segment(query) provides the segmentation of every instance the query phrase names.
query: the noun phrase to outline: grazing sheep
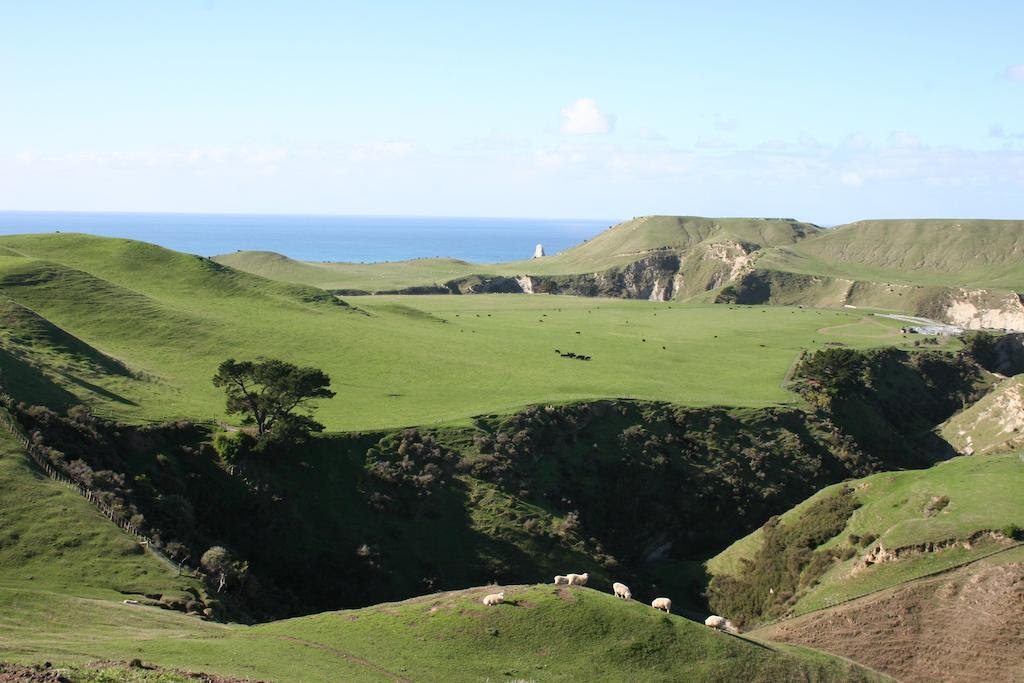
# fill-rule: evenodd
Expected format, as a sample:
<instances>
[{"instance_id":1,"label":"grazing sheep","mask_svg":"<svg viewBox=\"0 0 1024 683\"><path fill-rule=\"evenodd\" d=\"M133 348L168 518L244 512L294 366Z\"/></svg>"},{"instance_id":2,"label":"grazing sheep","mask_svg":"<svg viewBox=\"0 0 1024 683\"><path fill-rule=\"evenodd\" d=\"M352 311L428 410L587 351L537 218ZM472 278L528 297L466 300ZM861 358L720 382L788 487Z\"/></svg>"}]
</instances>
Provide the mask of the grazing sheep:
<instances>
[{"instance_id":1,"label":"grazing sheep","mask_svg":"<svg viewBox=\"0 0 1024 683\"><path fill-rule=\"evenodd\" d=\"M585 586L589 578L588 573L578 574L573 574L571 573L567 575L570 585L574 585Z\"/></svg>"},{"instance_id":2,"label":"grazing sheep","mask_svg":"<svg viewBox=\"0 0 1024 683\"><path fill-rule=\"evenodd\" d=\"M669 614L671 610L671 599L663 597L660 597L653 600L651 604L655 609L662 610Z\"/></svg>"},{"instance_id":3,"label":"grazing sheep","mask_svg":"<svg viewBox=\"0 0 1024 683\"><path fill-rule=\"evenodd\" d=\"M621 598L625 600L631 600L631 592L627 586L619 582L615 582L612 587L615 596Z\"/></svg>"},{"instance_id":4,"label":"grazing sheep","mask_svg":"<svg viewBox=\"0 0 1024 683\"><path fill-rule=\"evenodd\" d=\"M554 585L570 585L569 577L562 575L556 575L554 578Z\"/></svg>"},{"instance_id":5,"label":"grazing sheep","mask_svg":"<svg viewBox=\"0 0 1024 683\"><path fill-rule=\"evenodd\" d=\"M712 628L724 630L726 626L727 620L723 617L716 615L711 615L705 619L705 625Z\"/></svg>"},{"instance_id":6,"label":"grazing sheep","mask_svg":"<svg viewBox=\"0 0 1024 683\"><path fill-rule=\"evenodd\" d=\"M504 591L501 592L487 595L483 598L482 603L487 606L492 606L502 604L504 601Z\"/></svg>"},{"instance_id":7,"label":"grazing sheep","mask_svg":"<svg viewBox=\"0 0 1024 683\"><path fill-rule=\"evenodd\" d=\"M124 601L123 599L123 604L128 605L138 605L141 603L137 600L131 599L125 599Z\"/></svg>"}]
</instances>

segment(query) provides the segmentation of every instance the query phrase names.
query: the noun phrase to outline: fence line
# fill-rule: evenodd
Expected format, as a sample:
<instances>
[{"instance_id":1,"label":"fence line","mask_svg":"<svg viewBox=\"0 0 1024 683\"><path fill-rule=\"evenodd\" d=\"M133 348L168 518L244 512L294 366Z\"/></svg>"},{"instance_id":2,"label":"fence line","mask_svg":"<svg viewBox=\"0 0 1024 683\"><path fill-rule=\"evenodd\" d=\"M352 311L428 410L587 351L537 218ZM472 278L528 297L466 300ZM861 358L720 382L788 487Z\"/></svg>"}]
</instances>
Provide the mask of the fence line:
<instances>
[{"instance_id":1,"label":"fence line","mask_svg":"<svg viewBox=\"0 0 1024 683\"><path fill-rule=\"evenodd\" d=\"M14 399L0 389L0 424L23 446L35 464L51 479L75 491L91 503L112 522L134 537L157 558L180 575L184 574L192 576L196 575L194 571L184 568L184 564L175 562L159 549L157 543L106 503L88 487L55 468L48 458L44 449L27 436L19 423L12 416L7 407L14 405Z\"/></svg>"}]
</instances>

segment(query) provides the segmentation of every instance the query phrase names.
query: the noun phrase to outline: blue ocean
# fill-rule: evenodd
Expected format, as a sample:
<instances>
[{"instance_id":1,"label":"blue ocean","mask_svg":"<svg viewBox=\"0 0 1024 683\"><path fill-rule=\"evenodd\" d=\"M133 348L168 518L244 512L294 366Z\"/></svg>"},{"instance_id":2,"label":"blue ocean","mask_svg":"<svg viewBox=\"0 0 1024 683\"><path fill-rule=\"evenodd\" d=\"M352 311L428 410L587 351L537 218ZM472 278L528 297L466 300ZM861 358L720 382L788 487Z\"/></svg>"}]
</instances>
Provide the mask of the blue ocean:
<instances>
[{"instance_id":1,"label":"blue ocean","mask_svg":"<svg viewBox=\"0 0 1024 683\"><path fill-rule=\"evenodd\" d=\"M240 250L274 251L299 260L321 261L372 262L443 256L481 263L490 263L530 258L536 244L541 243L549 256L594 236L617 221L504 218L290 215L38 212L0 211L0 234L60 231L129 238L154 243L179 251L206 256L212 256Z\"/></svg>"}]
</instances>

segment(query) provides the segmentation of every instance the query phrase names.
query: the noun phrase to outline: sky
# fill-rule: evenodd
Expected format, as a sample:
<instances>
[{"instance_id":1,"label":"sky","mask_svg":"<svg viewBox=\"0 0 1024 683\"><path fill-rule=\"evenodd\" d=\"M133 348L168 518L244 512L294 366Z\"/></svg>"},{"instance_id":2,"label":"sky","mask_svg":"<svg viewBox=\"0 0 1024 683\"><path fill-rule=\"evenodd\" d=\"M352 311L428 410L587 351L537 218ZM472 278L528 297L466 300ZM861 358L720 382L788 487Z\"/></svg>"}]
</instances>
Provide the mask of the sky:
<instances>
[{"instance_id":1,"label":"sky","mask_svg":"<svg viewBox=\"0 0 1024 683\"><path fill-rule=\"evenodd\" d=\"M575 2L356 2L185 0L0 1L0 210L142 211L481 216L623 219L638 215L787 216L829 225L864 218L933 217L1024 218L1024 2L924 2Z\"/></svg>"}]
</instances>

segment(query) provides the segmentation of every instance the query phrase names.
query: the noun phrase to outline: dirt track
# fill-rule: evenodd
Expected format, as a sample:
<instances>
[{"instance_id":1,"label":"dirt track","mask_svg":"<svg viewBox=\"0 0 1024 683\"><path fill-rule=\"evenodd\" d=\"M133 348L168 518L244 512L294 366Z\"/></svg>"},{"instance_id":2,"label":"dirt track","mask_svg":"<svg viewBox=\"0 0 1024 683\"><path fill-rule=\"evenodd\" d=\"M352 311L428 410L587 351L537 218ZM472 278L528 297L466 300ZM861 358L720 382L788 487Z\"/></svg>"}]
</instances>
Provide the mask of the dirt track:
<instances>
[{"instance_id":1,"label":"dirt track","mask_svg":"<svg viewBox=\"0 0 1024 683\"><path fill-rule=\"evenodd\" d=\"M838 654L907 682L946 681L1024 681L1024 563L997 565L982 561L940 576L915 581L825 610L771 625L752 633L757 638L805 645Z\"/></svg>"}]
</instances>

